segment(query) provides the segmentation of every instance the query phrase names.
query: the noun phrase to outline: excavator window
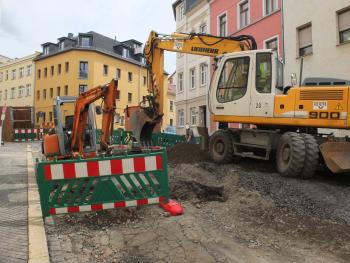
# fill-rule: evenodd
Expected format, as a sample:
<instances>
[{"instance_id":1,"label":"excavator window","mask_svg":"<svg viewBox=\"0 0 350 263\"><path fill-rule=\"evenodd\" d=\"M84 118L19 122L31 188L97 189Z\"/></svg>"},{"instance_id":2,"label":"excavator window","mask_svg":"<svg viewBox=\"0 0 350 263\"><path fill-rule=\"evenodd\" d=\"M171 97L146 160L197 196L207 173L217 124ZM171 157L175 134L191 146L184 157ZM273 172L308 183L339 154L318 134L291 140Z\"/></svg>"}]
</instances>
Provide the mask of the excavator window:
<instances>
[{"instance_id":1,"label":"excavator window","mask_svg":"<svg viewBox=\"0 0 350 263\"><path fill-rule=\"evenodd\" d=\"M256 90L260 93L271 93L272 77L272 68L271 57L271 53L258 53L256 56Z\"/></svg>"},{"instance_id":2,"label":"excavator window","mask_svg":"<svg viewBox=\"0 0 350 263\"><path fill-rule=\"evenodd\" d=\"M228 59L225 63L219 79L219 82L217 92L217 99L219 103L224 103L240 99L246 94L248 82L249 71L250 57L240 57L236 58Z\"/></svg>"}]
</instances>

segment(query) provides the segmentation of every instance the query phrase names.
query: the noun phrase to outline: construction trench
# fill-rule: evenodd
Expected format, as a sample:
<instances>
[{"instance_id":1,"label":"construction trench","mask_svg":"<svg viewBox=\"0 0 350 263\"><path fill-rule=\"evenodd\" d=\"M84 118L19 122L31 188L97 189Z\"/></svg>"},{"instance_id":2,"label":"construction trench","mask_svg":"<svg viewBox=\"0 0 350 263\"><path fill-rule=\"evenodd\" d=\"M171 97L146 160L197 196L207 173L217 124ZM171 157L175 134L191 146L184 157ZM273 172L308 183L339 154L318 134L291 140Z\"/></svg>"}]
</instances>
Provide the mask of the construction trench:
<instances>
[{"instance_id":1,"label":"construction trench","mask_svg":"<svg viewBox=\"0 0 350 263\"><path fill-rule=\"evenodd\" d=\"M332 175L323 171L318 171L316 176L310 180L283 178L276 172L274 163L245 159L238 164L217 165L212 162L206 152L201 151L197 145L179 144L168 150L168 168L171 197L182 204L185 210L183 215L174 217L170 216L156 205L83 213L56 215L46 220L45 225L51 262L242 262L349 262L350 254L350 179L349 175ZM40 157L39 144L32 144L34 157Z\"/></svg>"}]
</instances>

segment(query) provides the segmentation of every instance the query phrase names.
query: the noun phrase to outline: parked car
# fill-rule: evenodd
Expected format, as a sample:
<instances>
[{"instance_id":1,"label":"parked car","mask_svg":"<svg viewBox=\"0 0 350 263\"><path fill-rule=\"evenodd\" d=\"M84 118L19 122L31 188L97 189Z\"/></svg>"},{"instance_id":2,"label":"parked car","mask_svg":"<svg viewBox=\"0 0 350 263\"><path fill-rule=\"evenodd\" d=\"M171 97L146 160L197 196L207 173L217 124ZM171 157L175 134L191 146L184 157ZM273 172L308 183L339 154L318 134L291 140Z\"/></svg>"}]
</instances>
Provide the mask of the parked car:
<instances>
[{"instance_id":1,"label":"parked car","mask_svg":"<svg viewBox=\"0 0 350 263\"><path fill-rule=\"evenodd\" d=\"M164 133L171 134L176 134L176 127L174 126L168 125L164 131Z\"/></svg>"}]
</instances>

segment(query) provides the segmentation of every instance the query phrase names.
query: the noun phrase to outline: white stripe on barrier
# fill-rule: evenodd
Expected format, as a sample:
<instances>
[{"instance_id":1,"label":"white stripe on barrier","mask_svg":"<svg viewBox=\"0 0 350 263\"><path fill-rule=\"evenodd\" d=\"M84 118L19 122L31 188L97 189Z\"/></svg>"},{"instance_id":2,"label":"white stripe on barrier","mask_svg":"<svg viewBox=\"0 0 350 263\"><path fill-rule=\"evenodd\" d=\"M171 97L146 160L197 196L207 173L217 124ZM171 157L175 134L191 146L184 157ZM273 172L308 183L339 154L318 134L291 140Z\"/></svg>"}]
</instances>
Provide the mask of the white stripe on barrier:
<instances>
[{"instance_id":1,"label":"white stripe on barrier","mask_svg":"<svg viewBox=\"0 0 350 263\"><path fill-rule=\"evenodd\" d=\"M54 164L56 165L51 165L50 168L51 168L51 172L52 178L53 180L64 179L63 167L62 164Z\"/></svg>"},{"instance_id":2,"label":"white stripe on barrier","mask_svg":"<svg viewBox=\"0 0 350 263\"><path fill-rule=\"evenodd\" d=\"M122 159L122 163L123 173L133 173L134 171L134 159L130 158L128 159Z\"/></svg>"},{"instance_id":3,"label":"white stripe on barrier","mask_svg":"<svg viewBox=\"0 0 350 263\"><path fill-rule=\"evenodd\" d=\"M110 160L105 160L107 161L100 161L98 162L99 166L99 170L100 176L105 175L110 175L111 173L111 164Z\"/></svg>"},{"instance_id":4,"label":"white stripe on barrier","mask_svg":"<svg viewBox=\"0 0 350 263\"><path fill-rule=\"evenodd\" d=\"M146 171L158 170L157 169L156 156L148 156L146 157L145 158L145 167Z\"/></svg>"},{"instance_id":5,"label":"white stripe on barrier","mask_svg":"<svg viewBox=\"0 0 350 263\"><path fill-rule=\"evenodd\" d=\"M87 166L85 162L77 162L79 163L75 163L75 174L77 178L87 177L88 175Z\"/></svg>"}]
</instances>

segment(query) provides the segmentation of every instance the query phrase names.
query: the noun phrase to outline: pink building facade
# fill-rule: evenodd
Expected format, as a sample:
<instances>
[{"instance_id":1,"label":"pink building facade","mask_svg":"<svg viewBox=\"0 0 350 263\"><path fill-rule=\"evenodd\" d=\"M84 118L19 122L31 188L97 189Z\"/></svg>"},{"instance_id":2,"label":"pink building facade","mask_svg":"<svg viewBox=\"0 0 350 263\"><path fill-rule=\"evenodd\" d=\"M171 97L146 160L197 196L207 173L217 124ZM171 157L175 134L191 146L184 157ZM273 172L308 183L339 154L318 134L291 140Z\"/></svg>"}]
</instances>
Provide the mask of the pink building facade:
<instances>
[{"instance_id":1,"label":"pink building facade","mask_svg":"<svg viewBox=\"0 0 350 263\"><path fill-rule=\"evenodd\" d=\"M273 49L277 51L281 58L283 55L282 20L281 4L282 0L214 0L210 2L210 33L213 35L223 36L238 35L252 35L255 39L259 50L264 48ZM217 130L217 123L212 122L211 131Z\"/></svg>"}]
</instances>

